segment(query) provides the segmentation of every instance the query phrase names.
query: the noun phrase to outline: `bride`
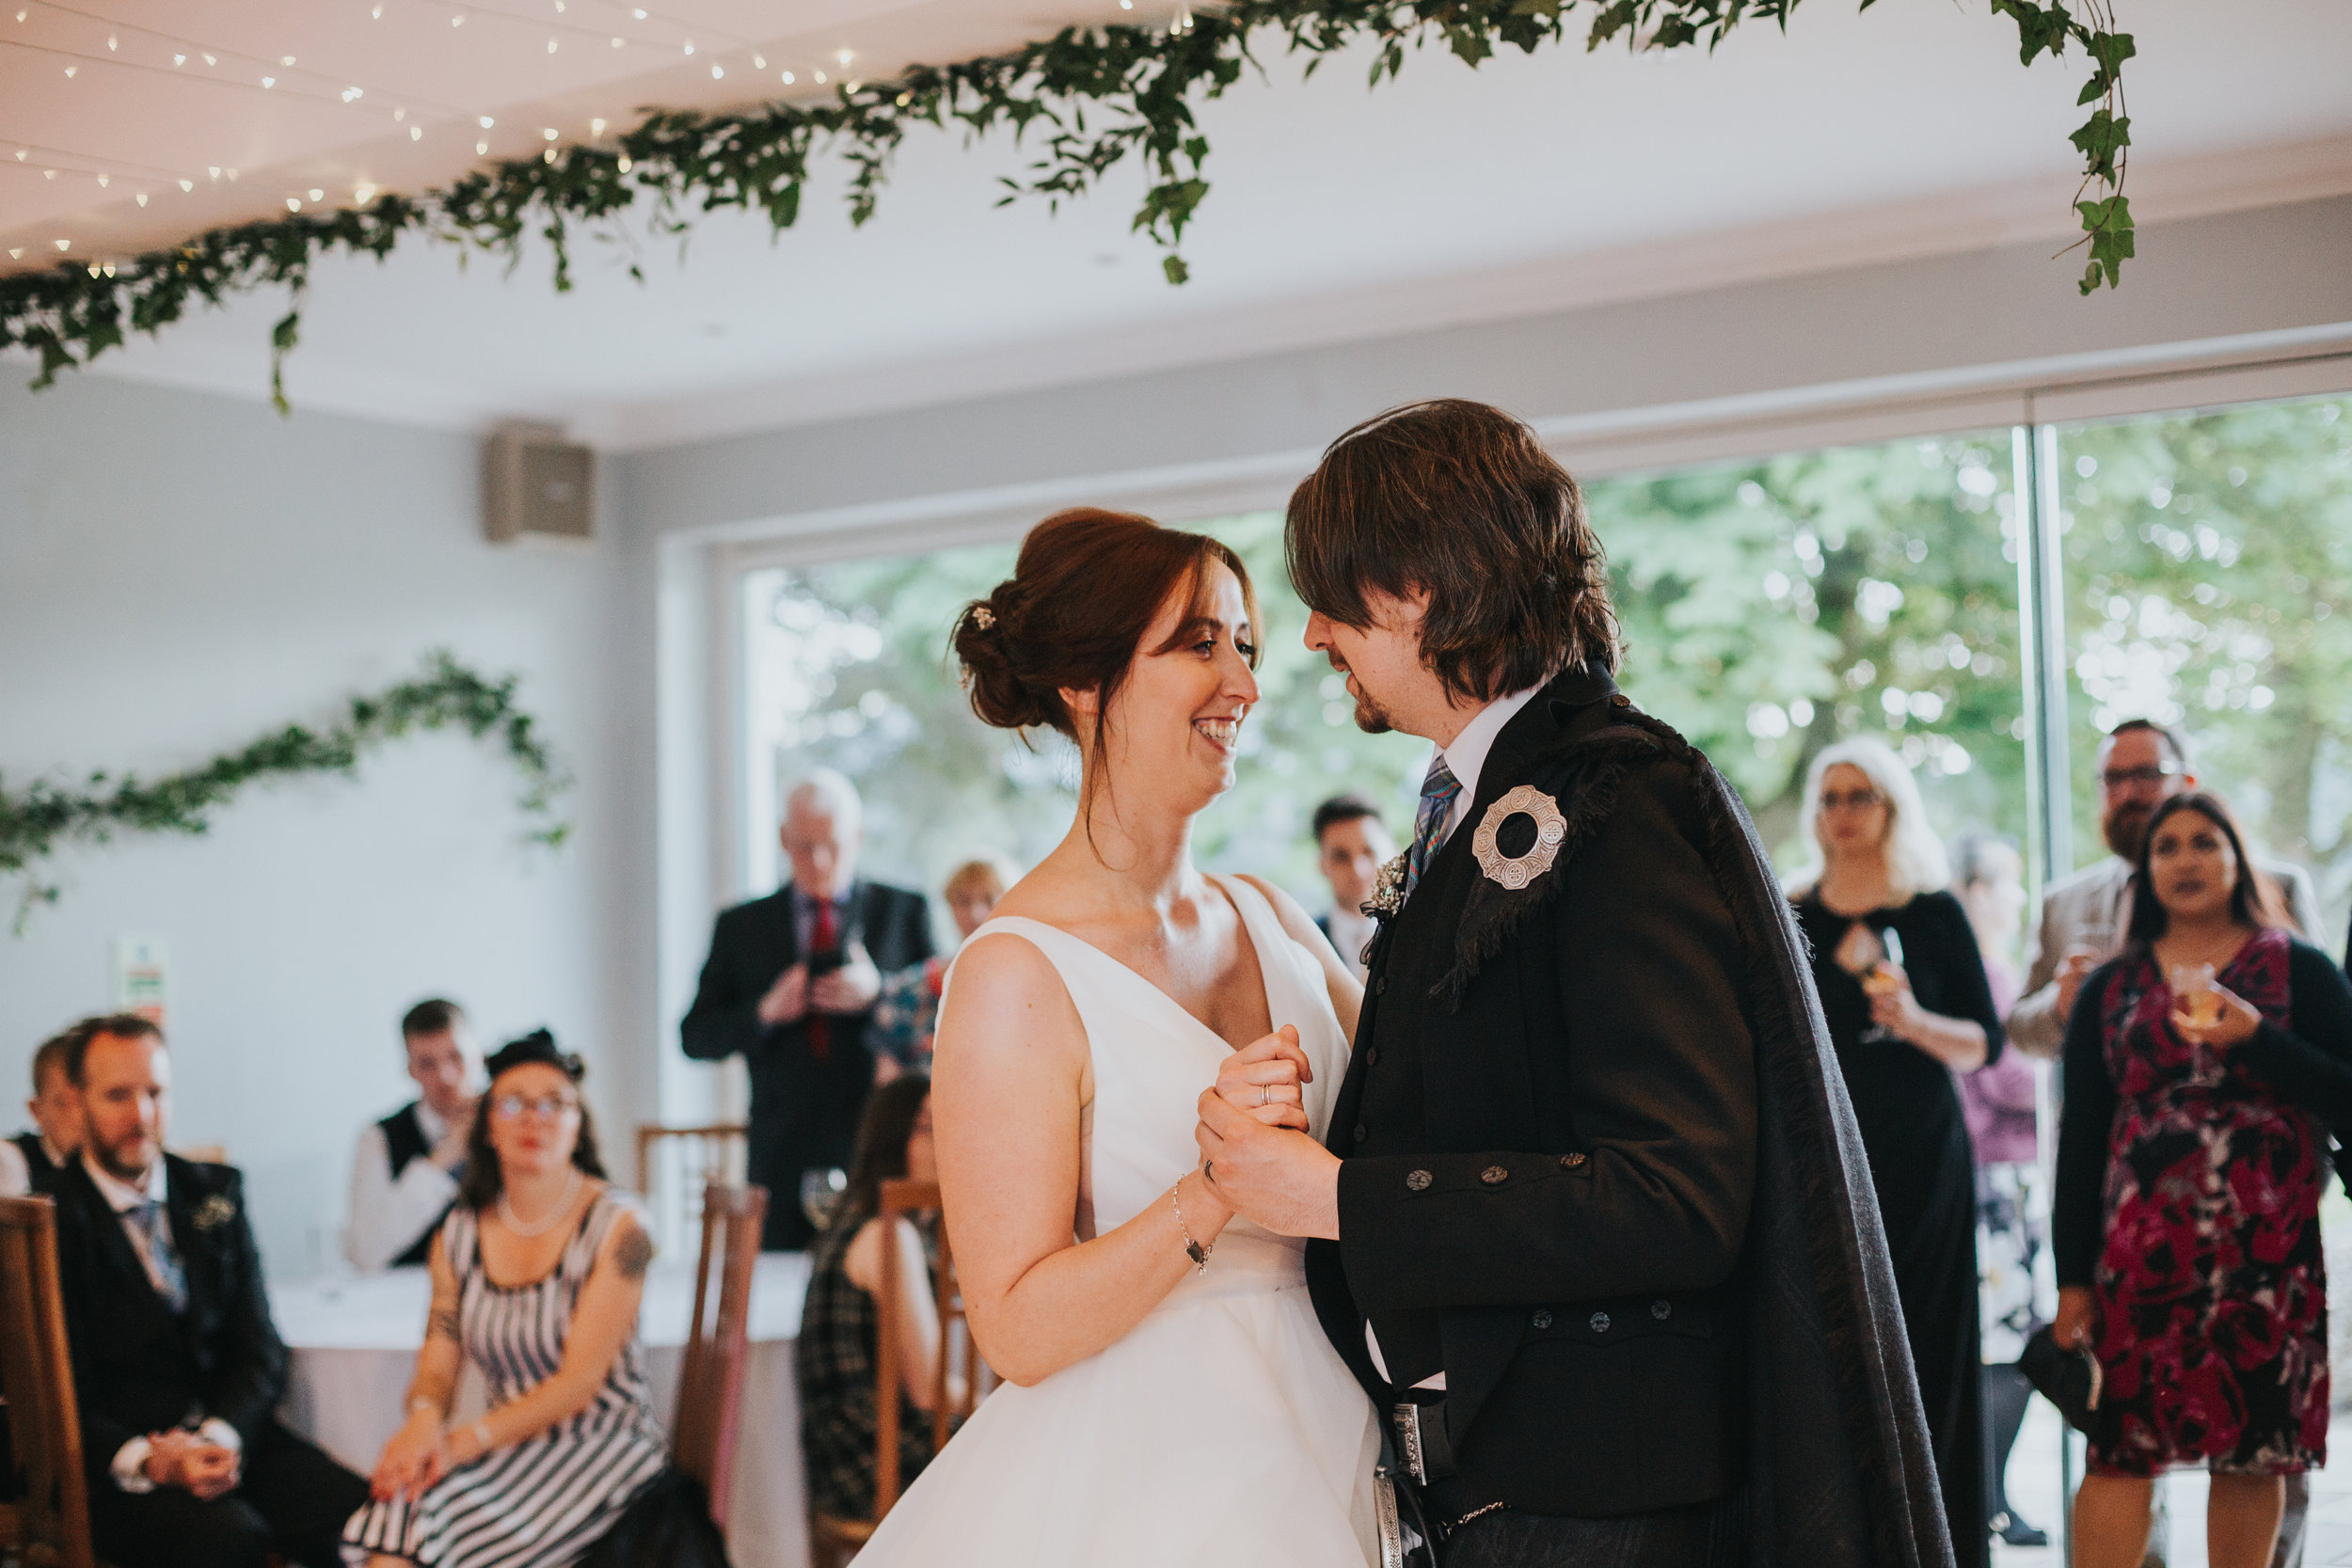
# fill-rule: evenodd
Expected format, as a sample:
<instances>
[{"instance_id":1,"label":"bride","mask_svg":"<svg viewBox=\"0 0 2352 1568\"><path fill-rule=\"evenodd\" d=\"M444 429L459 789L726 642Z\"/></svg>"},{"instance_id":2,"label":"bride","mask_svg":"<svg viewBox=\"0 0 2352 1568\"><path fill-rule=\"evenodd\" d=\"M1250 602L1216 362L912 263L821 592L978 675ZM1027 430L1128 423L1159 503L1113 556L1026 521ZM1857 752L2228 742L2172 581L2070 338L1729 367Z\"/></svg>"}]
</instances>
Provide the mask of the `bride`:
<instances>
[{"instance_id":1,"label":"bride","mask_svg":"<svg viewBox=\"0 0 2352 1568\"><path fill-rule=\"evenodd\" d=\"M1324 1134L1361 990L1296 902L1256 878L1202 876L1189 855L1194 817L1233 784L1239 729L1258 698L1255 600L1242 562L1221 544L1130 515L1081 509L1049 517L1026 536L1013 577L963 612L953 640L978 715L1002 728L1049 725L1077 742L1083 758L1079 811L1066 837L961 949L944 999L934 1057L933 1108L946 1211L973 1335L984 1358L1008 1381L922 1474L860 1554L860 1565L1360 1568L1375 1556L1371 1471L1378 1444L1369 1403L1319 1328L1302 1274L1303 1243L1235 1218L1198 1168L1196 1100L1208 1085L1264 1120Z\"/></svg>"}]
</instances>

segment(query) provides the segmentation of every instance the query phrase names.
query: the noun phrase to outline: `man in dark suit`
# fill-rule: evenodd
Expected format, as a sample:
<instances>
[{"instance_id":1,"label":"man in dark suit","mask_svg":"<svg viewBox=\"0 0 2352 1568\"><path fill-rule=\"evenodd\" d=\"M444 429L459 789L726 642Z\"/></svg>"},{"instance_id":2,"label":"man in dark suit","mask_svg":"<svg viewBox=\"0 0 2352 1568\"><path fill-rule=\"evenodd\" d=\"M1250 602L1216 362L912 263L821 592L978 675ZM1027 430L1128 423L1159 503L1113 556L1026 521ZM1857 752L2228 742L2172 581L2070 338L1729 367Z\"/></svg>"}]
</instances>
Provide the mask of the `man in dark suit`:
<instances>
[{"instance_id":1,"label":"man in dark suit","mask_svg":"<svg viewBox=\"0 0 2352 1568\"><path fill-rule=\"evenodd\" d=\"M918 893L856 879L863 807L850 781L828 768L809 773L788 792L780 834L792 879L774 895L726 910L719 917L695 999L680 1028L686 1054L709 1061L742 1053L752 1084L747 1176L771 1192L763 1241L769 1250L805 1248L816 1233L801 1204L801 1180L806 1171L847 1167L877 1063L863 1036L885 970L898 971L924 962L933 953L926 902Z\"/></svg>"},{"instance_id":2,"label":"man in dark suit","mask_svg":"<svg viewBox=\"0 0 2352 1568\"><path fill-rule=\"evenodd\" d=\"M0 1144L0 1196L48 1193L58 1172L70 1162L80 1145L82 1113L66 1069L72 1030L44 1041L36 1051L32 1064L34 1097L26 1104L35 1127Z\"/></svg>"},{"instance_id":3,"label":"man in dark suit","mask_svg":"<svg viewBox=\"0 0 2352 1568\"><path fill-rule=\"evenodd\" d=\"M1435 742L1410 847L1380 874L1368 991L1324 1146L1204 1093L1200 1134L1209 1177L1242 1214L1308 1242L1308 1280L1326 1332L1381 1412L1405 1516L1454 1568L1729 1568L1754 1560L1834 1568L1950 1562L1941 1500L1868 1179L1790 917L1737 797L1699 754L1614 689L1617 638L1601 556L1574 482L1525 426L1489 406L1450 400L1394 410L1341 437L1291 500L1287 557L1311 615L1305 640L1345 673L1361 729L1411 733Z\"/></svg>"},{"instance_id":4,"label":"man in dark suit","mask_svg":"<svg viewBox=\"0 0 2352 1568\"><path fill-rule=\"evenodd\" d=\"M368 1497L368 1483L279 1425L273 1414L286 1389L288 1355L273 1326L237 1171L164 1154L171 1065L160 1032L148 1021L128 1015L91 1021L68 1051L68 1069L85 1108L85 1147L56 1182L59 1267L88 1479L92 1531L98 1555L120 1568L261 1568L271 1553L312 1568L339 1568L341 1528Z\"/></svg>"}]
</instances>

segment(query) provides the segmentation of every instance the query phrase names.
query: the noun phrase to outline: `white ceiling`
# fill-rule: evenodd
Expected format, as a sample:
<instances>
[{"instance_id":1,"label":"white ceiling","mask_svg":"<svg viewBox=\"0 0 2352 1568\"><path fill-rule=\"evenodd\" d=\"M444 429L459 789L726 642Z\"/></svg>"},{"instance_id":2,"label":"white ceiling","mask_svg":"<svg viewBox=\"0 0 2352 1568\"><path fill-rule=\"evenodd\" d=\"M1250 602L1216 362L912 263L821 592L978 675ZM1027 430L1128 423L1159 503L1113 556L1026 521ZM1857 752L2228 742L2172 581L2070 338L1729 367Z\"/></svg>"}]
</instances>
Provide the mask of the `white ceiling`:
<instances>
[{"instance_id":1,"label":"white ceiling","mask_svg":"<svg viewBox=\"0 0 2352 1568\"><path fill-rule=\"evenodd\" d=\"M739 215L705 219L689 241L580 245L574 292L557 296L536 254L513 276L428 245L319 269L288 386L297 404L460 425L515 414L561 420L606 446L647 445L1101 374L2030 236L2066 233L2080 59L2019 68L2013 28L1976 0L1911 0L1868 10L1816 0L1783 33L1751 26L1712 56L1552 50L1468 69L1434 48L1370 92L1360 60L1331 61L1308 83L1280 59L1203 111L1213 188L1185 247L1195 281L1171 289L1127 224L1142 180L1129 168L1074 205L995 207L997 175L1019 169L1017 150L925 132L910 136L874 222L850 230L830 176L782 237ZM584 138L591 115L628 124L631 105L737 103L755 52L801 77L851 48L855 67L993 50L1076 17L1120 15L1115 0L670 0L640 23L622 0L500 0L506 10L421 1L300 0L0 0L0 39L103 55L109 17L336 72L233 90L164 65L148 71L0 47L0 249L72 237L78 255L141 245L366 182L393 189L444 180L473 162L473 136L512 156L550 127ZM2131 189L2141 222L2352 189L2352 7L2340 0L2269 0L2223 13L2205 0L2123 0L2122 20L2139 44L2126 78L2136 138ZM261 397L278 298L251 297L111 357L113 372ZM239 181L149 190L147 208L120 199L136 170L235 160ZM2053 262L2048 287L2070 292L2079 261ZM117 25L119 56L162 46Z\"/></svg>"}]
</instances>

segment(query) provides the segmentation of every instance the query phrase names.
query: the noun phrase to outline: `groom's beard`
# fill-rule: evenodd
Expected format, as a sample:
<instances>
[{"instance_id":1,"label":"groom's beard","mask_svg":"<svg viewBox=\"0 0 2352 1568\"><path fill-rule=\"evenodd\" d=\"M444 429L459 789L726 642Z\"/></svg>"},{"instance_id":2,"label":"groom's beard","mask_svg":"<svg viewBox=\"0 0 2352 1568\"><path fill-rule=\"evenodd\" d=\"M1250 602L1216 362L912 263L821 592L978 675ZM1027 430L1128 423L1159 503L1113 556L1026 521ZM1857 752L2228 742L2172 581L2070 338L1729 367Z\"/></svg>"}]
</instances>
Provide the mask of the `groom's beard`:
<instances>
[{"instance_id":1,"label":"groom's beard","mask_svg":"<svg viewBox=\"0 0 2352 1568\"><path fill-rule=\"evenodd\" d=\"M1387 710L1370 695L1359 677L1355 677L1355 705L1354 721L1362 733L1375 735L1392 732L1393 723ZM1342 673L1343 679L1353 677L1353 673L1335 651L1326 654L1335 673Z\"/></svg>"}]
</instances>

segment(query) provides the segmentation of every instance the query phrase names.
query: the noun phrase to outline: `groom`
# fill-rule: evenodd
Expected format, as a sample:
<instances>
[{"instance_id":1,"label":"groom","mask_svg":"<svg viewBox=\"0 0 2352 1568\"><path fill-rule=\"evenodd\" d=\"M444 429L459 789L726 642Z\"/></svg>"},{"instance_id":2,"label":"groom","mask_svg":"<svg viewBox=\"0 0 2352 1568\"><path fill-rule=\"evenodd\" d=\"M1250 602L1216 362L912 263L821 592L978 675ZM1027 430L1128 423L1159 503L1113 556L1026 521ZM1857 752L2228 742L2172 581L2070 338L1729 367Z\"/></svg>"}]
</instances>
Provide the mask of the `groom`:
<instances>
[{"instance_id":1,"label":"groom","mask_svg":"<svg viewBox=\"0 0 2352 1568\"><path fill-rule=\"evenodd\" d=\"M1242 1214L1309 1242L1307 1274L1325 1330L1383 1415L1410 1535L1432 1537L1447 1568L1826 1568L1948 1564L1952 1557L1866 1164L1786 905L1738 799L1705 758L1614 689L1617 640L1604 562L1575 483L1522 423L1485 404L1448 399L1391 410L1337 440L1289 503L1287 547L1294 582L1312 611L1305 640L1345 673L1359 726L1434 741L1411 847L1381 874L1364 1006L1325 1147L1205 1093L1200 1137L1211 1178Z\"/></svg>"}]
</instances>

